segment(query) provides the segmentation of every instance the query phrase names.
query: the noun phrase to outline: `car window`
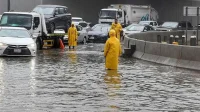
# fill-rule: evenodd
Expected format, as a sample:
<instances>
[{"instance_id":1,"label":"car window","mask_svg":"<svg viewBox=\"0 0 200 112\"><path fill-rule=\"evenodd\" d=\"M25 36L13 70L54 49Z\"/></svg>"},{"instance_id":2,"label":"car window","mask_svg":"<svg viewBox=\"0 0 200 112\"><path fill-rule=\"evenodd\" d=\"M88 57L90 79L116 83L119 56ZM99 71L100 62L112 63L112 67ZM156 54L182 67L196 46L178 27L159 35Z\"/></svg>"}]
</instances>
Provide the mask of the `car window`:
<instances>
[{"instance_id":1,"label":"car window","mask_svg":"<svg viewBox=\"0 0 200 112\"><path fill-rule=\"evenodd\" d=\"M157 22L154 22L154 26L157 26L158 25Z\"/></svg>"},{"instance_id":2,"label":"car window","mask_svg":"<svg viewBox=\"0 0 200 112\"><path fill-rule=\"evenodd\" d=\"M34 23L35 27L38 27L40 23L40 18L38 17L34 17Z\"/></svg>"},{"instance_id":3,"label":"car window","mask_svg":"<svg viewBox=\"0 0 200 112\"><path fill-rule=\"evenodd\" d=\"M55 11L55 15L58 15L59 13L59 8L56 8Z\"/></svg>"},{"instance_id":4,"label":"car window","mask_svg":"<svg viewBox=\"0 0 200 112\"><path fill-rule=\"evenodd\" d=\"M150 22L150 25L153 26L153 22Z\"/></svg>"},{"instance_id":5,"label":"car window","mask_svg":"<svg viewBox=\"0 0 200 112\"><path fill-rule=\"evenodd\" d=\"M64 13L68 13L68 9L66 8L64 8Z\"/></svg>"},{"instance_id":6,"label":"car window","mask_svg":"<svg viewBox=\"0 0 200 112\"><path fill-rule=\"evenodd\" d=\"M76 26L77 30L78 31L82 31L82 27L80 26Z\"/></svg>"},{"instance_id":7,"label":"car window","mask_svg":"<svg viewBox=\"0 0 200 112\"><path fill-rule=\"evenodd\" d=\"M65 14L64 8L59 8L59 14Z\"/></svg>"},{"instance_id":8,"label":"car window","mask_svg":"<svg viewBox=\"0 0 200 112\"><path fill-rule=\"evenodd\" d=\"M83 27L87 27L87 23L79 23L79 25Z\"/></svg>"}]
</instances>

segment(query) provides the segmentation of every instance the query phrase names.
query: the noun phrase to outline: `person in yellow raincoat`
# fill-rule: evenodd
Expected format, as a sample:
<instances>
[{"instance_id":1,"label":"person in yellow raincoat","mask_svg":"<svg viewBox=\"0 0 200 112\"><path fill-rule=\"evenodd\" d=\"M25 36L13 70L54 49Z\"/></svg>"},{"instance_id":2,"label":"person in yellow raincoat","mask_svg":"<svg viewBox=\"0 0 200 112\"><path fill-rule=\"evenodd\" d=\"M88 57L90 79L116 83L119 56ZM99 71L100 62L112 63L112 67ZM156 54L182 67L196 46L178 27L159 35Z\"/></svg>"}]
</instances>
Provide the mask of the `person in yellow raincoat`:
<instances>
[{"instance_id":1,"label":"person in yellow raincoat","mask_svg":"<svg viewBox=\"0 0 200 112\"><path fill-rule=\"evenodd\" d=\"M110 30L109 35L110 37L106 42L104 49L104 55L106 58L106 64L105 62L106 66L106 69L111 70L117 70L118 68L118 59L121 54L121 47L120 42L116 37L116 35L115 30Z\"/></svg>"},{"instance_id":2,"label":"person in yellow raincoat","mask_svg":"<svg viewBox=\"0 0 200 112\"><path fill-rule=\"evenodd\" d=\"M120 34L122 30L122 26L121 25L116 18L114 23L112 23L111 29L115 30L116 34L116 36L121 42L121 36L120 35L122 34Z\"/></svg>"},{"instance_id":3,"label":"person in yellow raincoat","mask_svg":"<svg viewBox=\"0 0 200 112\"><path fill-rule=\"evenodd\" d=\"M74 24L72 24L68 31L68 40L69 50L72 46L74 50L75 45L76 47L77 45L77 37L78 35L77 30Z\"/></svg>"}]
</instances>

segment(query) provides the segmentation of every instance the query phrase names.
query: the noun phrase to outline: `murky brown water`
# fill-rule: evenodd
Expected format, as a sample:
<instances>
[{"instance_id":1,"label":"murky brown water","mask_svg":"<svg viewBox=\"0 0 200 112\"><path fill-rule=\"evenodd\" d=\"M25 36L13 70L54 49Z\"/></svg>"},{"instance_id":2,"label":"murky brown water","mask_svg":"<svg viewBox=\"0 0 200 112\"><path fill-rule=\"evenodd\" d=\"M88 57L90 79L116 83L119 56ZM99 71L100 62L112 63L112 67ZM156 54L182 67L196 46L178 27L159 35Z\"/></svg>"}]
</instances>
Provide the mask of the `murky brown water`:
<instances>
[{"instance_id":1,"label":"murky brown water","mask_svg":"<svg viewBox=\"0 0 200 112\"><path fill-rule=\"evenodd\" d=\"M103 44L90 44L86 45L79 45L76 51L60 50L47 50L39 51L37 57L29 58L30 57L10 58L0 58L0 112L66 112L70 111L97 112L112 112L125 111L136 112L134 111L143 112L168 112L177 111L181 112L200 111L200 72L196 71L192 71L166 66L160 65L130 58L121 58L119 69L118 71L106 71L104 68L104 57L102 52Z\"/></svg>"}]
</instances>

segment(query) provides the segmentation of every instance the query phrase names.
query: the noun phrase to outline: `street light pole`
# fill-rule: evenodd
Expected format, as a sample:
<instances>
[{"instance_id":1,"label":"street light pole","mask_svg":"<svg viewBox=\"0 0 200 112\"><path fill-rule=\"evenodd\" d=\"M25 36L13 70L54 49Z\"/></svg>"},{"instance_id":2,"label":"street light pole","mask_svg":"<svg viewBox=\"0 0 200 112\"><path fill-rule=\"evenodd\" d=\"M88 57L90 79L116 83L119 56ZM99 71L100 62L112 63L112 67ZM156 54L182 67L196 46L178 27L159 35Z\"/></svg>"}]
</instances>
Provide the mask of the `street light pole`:
<instances>
[{"instance_id":1,"label":"street light pole","mask_svg":"<svg viewBox=\"0 0 200 112\"><path fill-rule=\"evenodd\" d=\"M10 0L8 0L7 3L7 7L8 9L6 10L10 11Z\"/></svg>"}]
</instances>

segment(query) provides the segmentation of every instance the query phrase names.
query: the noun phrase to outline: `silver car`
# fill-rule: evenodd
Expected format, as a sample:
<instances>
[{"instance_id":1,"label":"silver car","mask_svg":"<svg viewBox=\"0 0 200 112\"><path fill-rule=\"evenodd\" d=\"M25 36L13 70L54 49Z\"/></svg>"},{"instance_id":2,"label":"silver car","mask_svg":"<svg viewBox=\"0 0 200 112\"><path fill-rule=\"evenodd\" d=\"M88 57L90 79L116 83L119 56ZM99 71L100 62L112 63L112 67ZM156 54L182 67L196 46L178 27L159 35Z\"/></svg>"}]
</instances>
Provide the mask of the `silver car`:
<instances>
[{"instance_id":1,"label":"silver car","mask_svg":"<svg viewBox=\"0 0 200 112\"><path fill-rule=\"evenodd\" d=\"M14 27L0 27L0 56L36 56L36 46L35 42L28 31L24 28Z\"/></svg>"}]
</instances>

